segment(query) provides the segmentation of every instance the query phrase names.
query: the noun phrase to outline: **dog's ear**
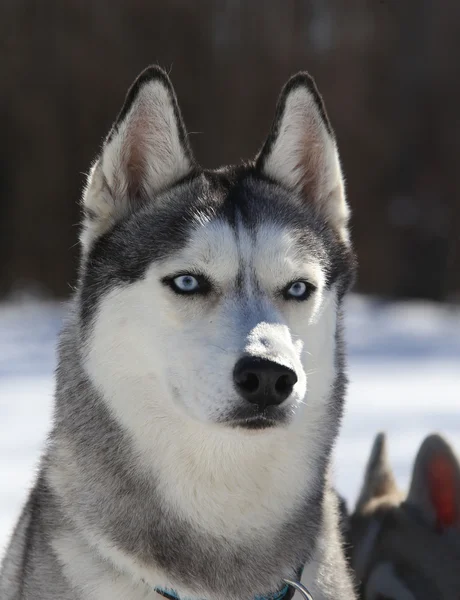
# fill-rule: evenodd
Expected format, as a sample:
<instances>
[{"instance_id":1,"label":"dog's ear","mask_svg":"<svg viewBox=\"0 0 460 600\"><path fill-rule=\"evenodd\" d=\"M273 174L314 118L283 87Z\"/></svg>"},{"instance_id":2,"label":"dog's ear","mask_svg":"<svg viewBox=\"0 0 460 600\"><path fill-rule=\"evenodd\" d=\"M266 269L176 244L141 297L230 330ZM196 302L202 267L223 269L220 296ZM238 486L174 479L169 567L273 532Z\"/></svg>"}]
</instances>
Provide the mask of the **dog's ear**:
<instances>
[{"instance_id":1,"label":"dog's ear","mask_svg":"<svg viewBox=\"0 0 460 600\"><path fill-rule=\"evenodd\" d=\"M334 135L321 97L312 78L306 73L299 73L290 79L283 89L279 99L271 131L256 160L256 166L264 175L299 194L305 201L313 204L344 241L348 241L348 226L349 211L345 197L344 183Z\"/></svg>"},{"instance_id":2,"label":"dog's ear","mask_svg":"<svg viewBox=\"0 0 460 600\"><path fill-rule=\"evenodd\" d=\"M176 96L167 74L160 67L150 67L141 73L129 90L123 107L103 145L101 154L93 166L89 176L83 199L85 218L82 242L84 247L89 246L94 239L104 233L115 223L140 203L149 200L188 174L195 166L188 142L186 132L178 106Z\"/></svg>"},{"instance_id":3,"label":"dog's ear","mask_svg":"<svg viewBox=\"0 0 460 600\"><path fill-rule=\"evenodd\" d=\"M451 447L440 435L432 434L425 439L420 448L415 461L410 489L407 499L408 504L416 507L427 522L434 525L440 530L452 527L460 529L460 465Z\"/></svg>"},{"instance_id":4,"label":"dog's ear","mask_svg":"<svg viewBox=\"0 0 460 600\"><path fill-rule=\"evenodd\" d=\"M366 468L363 485L355 509L358 514L365 507L372 499L399 494L396 482L388 460L387 444L385 434L382 432L376 436Z\"/></svg>"}]
</instances>

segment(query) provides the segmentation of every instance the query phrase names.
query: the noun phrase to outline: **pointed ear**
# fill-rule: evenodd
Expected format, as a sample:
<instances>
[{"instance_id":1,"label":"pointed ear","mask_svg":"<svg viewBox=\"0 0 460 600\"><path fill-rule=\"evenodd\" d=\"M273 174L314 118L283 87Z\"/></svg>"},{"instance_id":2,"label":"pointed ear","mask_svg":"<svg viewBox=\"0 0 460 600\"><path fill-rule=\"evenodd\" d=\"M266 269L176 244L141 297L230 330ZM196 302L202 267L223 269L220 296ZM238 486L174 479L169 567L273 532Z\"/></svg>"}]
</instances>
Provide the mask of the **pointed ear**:
<instances>
[{"instance_id":1,"label":"pointed ear","mask_svg":"<svg viewBox=\"0 0 460 600\"><path fill-rule=\"evenodd\" d=\"M85 216L82 244L87 246L140 203L147 201L185 176L193 169L194 163L174 90L166 73L160 67L150 67L141 73L128 92L124 106L105 141L100 156L94 164L89 176L83 199Z\"/></svg>"},{"instance_id":2,"label":"pointed ear","mask_svg":"<svg viewBox=\"0 0 460 600\"><path fill-rule=\"evenodd\" d=\"M322 99L312 78L306 73L299 73L289 80L280 95L271 131L256 161L256 165L263 174L287 188L298 193L305 201L313 204L344 241L348 241L348 225L349 211L345 198L344 184L334 135L328 119Z\"/></svg>"},{"instance_id":3,"label":"pointed ear","mask_svg":"<svg viewBox=\"0 0 460 600\"><path fill-rule=\"evenodd\" d=\"M363 485L356 506L356 512L360 512L367 504L371 499L387 496L391 494L399 494L395 479L388 461L387 443L385 434L381 432L376 436L366 468Z\"/></svg>"},{"instance_id":4,"label":"pointed ear","mask_svg":"<svg viewBox=\"0 0 460 600\"><path fill-rule=\"evenodd\" d=\"M450 445L440 435L434 434L426 438L420 448L415 461L410 489L407 499L407 503L417 507L428 523L433 524L440 530L450 527L456 527L460 529L460 465Z\"/></svg>"}]
</instances>

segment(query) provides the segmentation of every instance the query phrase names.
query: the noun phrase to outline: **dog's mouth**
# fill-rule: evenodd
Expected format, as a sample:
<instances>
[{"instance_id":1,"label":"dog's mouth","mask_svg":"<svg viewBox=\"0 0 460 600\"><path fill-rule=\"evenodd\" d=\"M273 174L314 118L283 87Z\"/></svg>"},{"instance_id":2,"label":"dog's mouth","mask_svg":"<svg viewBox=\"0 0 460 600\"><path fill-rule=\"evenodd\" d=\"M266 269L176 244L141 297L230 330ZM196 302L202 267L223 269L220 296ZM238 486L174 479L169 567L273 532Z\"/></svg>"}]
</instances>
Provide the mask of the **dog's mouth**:
<instances>
[{"instance_id":1,"label":"dog's mouth","mask_svg":"<svg viewBox=\"0 0 460 600\"><path fill-rule=\"evenodd\" d=\"M271 428L278 426L280 423L276 420L267 418L263 416L253 417L243 420L239 420L229 423L232 427L237 428L241 428L249 430L259 430Z\"/></svg>"},{"instance_id":2,"label":"dog's mouth","mask_svg":"<svg viewBox=\"0 0 460 600\"><path fill-rule=\"evenodd\" d=\"M249 430L263 430L280 426L285 425L289 422L289 412L285 409L270 406L262 410L252 407L243 407L234 410L224 418L220 420L220 423L235 428L239 428Z\"/></svg>"}]
</instances>

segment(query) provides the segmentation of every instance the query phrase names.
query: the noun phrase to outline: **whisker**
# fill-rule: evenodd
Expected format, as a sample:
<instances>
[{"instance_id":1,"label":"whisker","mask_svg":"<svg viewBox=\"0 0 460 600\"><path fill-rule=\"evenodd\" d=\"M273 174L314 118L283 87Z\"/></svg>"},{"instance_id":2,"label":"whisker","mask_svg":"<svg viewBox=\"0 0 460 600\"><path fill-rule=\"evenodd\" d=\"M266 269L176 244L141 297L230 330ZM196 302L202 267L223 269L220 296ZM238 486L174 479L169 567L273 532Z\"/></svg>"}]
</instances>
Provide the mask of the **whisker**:
<instances>
[{"instance_id":1,"label":"whisker","mask_svg":"<svg viewBox=\"0 0 460 600\"><path fill-rule=\"evenodd\" d=\"M306 371L306 376L312 375L317 373L318 372L315 368L315 370Z\"/></svg>"},{"instance_id":2,"label":"whisker","mask_svg":"<svg viewBox=\"0 0 460 600\"><path fill-rule=\"evenodd\" d=\"M215 344L210 344L208 345L212 348L215 348L225 353L226 354L230 354L231 352L227 349L222 347Z\"/></svg>"}]
</instances>

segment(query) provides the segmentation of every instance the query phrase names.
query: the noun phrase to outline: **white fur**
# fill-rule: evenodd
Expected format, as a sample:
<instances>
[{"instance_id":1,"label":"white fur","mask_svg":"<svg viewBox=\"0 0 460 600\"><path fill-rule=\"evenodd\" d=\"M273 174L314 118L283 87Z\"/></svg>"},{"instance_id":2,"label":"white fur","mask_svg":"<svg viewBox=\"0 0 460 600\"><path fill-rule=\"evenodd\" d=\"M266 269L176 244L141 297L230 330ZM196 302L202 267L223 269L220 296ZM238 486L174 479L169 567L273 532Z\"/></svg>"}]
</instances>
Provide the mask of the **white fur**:
<instances>
[{"instance_id":1,"label":"white fur","mask_svg":"<svg viewBox=\"0 0 460 600\"><path fill-rule=\"evenodd\" d=\"M241 539L255 528L269 530L298 502L302 492L313 484L312 475L325 434L325 400L329 394L335 371L334 358L336 317L335 292L323 293L324 278L319 265L303 264L296 255L288 232L259 229L260 245L239 234L239 247L230 227L222 223L201 226L179 258L151 266L145 278L133 284L115 289L102 300L87 350L86 369L118 421L131 433L145 469L150 470L153 460L163 494L177 511L210 531ZM299 380L289 401L294 417L290 426L255 432L236 430L215 423L215 418L240 401L233 388L232 373L235 363L246 349L257 351L262 337L264 349L295 367ZM165 275L197 266L217 282L221 291L211 300L177 297L159 281ZM309 276L319 289L309 301L302 303L280 301L274 291L295 278ZM265 279L259 277L264 293L257 295L248 276L245 299L232 291L242 253L247 265L260 273L266 264Z\"/></svg>"},{"instance_id":2,"label":"white fur","mask_svg":"<svg viewBox=\"0 0 460 600\"><path fill-rule=\"evenodd\" d=\"M159 600L163 598L159 595L149 586L138 579L134 579L131 570L128 574L119 569L115 570L107 560L110 556L99 557L90 547L85 545L73 535L62 535L53 541L53 548L63 568L65 576L72 585L89 600Z\"/></svg>"},{"instance_id":3,"label":"white fur","mask_svg":"<svg viewBox=\"0 0 460 600\"><path fill-rule=\"evenodd\" d=\"M349 210L345 198L344 185L336 143L327 130L318 109L314 98L306 87L297 87L287 96L284 112L280 121L278 134L269 155L264 161L263 170L270 177L280 182L288 188L299 192L317 204L319 210L323 211L333 227L337 229L343 239L348 242L347 224L349 216Z\"/></svg>"}]
</instances>

